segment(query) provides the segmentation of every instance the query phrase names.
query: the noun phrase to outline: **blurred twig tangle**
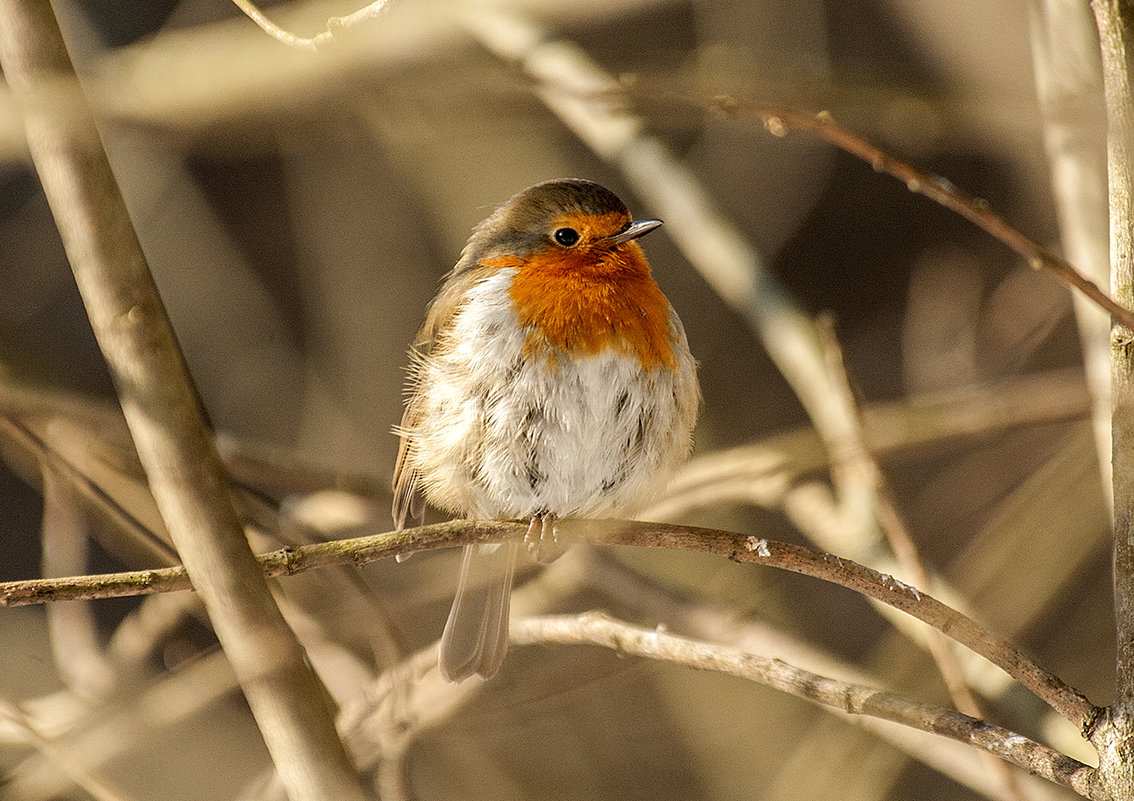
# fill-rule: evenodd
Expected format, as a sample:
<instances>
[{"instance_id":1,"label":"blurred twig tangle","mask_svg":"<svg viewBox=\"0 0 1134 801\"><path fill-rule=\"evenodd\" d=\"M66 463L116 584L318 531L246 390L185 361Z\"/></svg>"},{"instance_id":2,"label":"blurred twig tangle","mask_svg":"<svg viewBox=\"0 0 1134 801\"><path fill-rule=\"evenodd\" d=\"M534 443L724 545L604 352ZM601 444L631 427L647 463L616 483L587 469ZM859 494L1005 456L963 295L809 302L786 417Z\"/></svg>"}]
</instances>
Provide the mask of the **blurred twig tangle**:
<instances>
[{"instance_id":1,"label":"blurred twig tangle","mask_svg":"<svg viewBox=\"0 0 1134 801\"><path fill-rule=\"evenodd\" d=\"M866 446L860 415L850 437L832 454L836 460L835 472L855 471L872 484L877 505L876 515L901 573L911 583L932 592L940 592L940 577L932 577L917 548L916 543L898 507L892 491L877 461ZM926 645L958 711L974 719L991 719L988 711L977 697L966 675L960 652L939 630L926 630ZM837 336L835 322L829 315L817 321L833 383L845 394L853 408L859 408ZM1021 799L1025 798L1015 775L1001 762L986 754L985 759L988 768L1007 794Z\"/></svg>"}]
</instances>

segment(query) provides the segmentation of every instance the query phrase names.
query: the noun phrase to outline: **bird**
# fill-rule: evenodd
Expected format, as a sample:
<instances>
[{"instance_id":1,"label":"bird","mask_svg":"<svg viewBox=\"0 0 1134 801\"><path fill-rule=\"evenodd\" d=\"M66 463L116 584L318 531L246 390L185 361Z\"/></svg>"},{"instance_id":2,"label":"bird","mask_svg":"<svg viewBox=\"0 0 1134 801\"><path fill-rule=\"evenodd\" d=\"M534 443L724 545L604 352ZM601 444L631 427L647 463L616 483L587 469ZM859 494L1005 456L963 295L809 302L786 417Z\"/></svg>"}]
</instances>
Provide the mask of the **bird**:
<instances>
[{"instance_id":1,"label":"bird","mask_svg":"<svg viewBox=\"0 0 1134 801\"><path fill-rule=\"evenodd\" d=\"M406 399L393 478L395 528L403 529L408 518L422 519L425 502L440 510L469 519L521 519L529 522L528 542L556 542L557 519L627 517L661 494L668 479L689 454L701 399L696 366L680 319L654 279L638 239L662 225L659 219L634 219L618 195L588 179L559 179L536 184L509 198L474 229L454 268L444 278L410 350ZM510 597L519 544L464 546L456 594L441 640L438 665L443 678L454 683L475 675L487 680L497 673L507 652Z\"/></svg>"}]
</instances>

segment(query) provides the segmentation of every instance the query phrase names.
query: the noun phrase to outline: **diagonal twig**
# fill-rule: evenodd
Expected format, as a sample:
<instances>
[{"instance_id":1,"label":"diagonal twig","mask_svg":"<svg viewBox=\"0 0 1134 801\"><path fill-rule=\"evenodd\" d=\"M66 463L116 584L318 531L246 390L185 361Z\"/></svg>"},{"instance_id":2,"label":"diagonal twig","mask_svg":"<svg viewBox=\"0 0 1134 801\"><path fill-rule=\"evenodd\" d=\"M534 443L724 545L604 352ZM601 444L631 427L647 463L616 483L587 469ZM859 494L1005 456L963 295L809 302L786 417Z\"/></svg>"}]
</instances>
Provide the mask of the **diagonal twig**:
<instances>
[{"instance_id":1,"label":"diagonal twig","mask_svg":"<svg viewBox=\"0 0 1134 801\"><path fill-rule=\"evenodd\" d=\"M1064 258L1035 242L993 210L987 202L959 188L944 178L901 159L839 125L829 113L812 114L772 105L740 102L727 96L713 100L711 107L728 116L759 116L770 133L782 137L791 129L805 130L865 161L877 172L888 174L904 183L911 192L921 194L942 206L963 216L1020 255L1034 268L1045 270L1066 285L1080 292L1125 327L1134 330L1134 312L1117 302Z\"/></svg>"}]
</instances>

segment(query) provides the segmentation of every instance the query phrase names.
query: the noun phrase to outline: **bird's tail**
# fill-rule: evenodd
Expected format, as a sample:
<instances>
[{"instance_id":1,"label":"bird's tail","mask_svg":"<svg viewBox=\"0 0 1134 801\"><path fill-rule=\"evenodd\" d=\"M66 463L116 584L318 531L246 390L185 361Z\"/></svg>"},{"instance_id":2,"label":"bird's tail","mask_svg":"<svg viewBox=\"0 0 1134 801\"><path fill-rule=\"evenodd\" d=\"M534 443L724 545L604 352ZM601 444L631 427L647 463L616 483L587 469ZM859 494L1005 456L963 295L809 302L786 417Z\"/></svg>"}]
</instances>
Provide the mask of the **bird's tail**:
<instances>
[{"instance_id":1,"label":"bird's tail","mask_svg":"<svg viewBox=\"0 0 1134 801\"><path fill-rule=\"evenodd\" d=\"M488 680L499 670L507 651L510 598L519 544L513 542L501 545L481 546L465 545L456 596L441 639L439 668L444 679L456 683L476 673Z\"/></svg>"}]
</instances>

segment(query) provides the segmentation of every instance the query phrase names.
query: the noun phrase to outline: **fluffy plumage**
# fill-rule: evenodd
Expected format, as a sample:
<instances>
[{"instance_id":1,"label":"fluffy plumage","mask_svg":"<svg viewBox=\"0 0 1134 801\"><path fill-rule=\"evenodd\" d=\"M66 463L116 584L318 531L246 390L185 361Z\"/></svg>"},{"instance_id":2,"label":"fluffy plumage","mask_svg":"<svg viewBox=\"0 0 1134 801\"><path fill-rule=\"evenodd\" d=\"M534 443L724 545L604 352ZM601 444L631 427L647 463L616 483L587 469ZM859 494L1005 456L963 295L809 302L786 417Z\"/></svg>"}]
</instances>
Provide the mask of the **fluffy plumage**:
<instances>
[{"instance_id":1,"label":"fluffy plumage","mask_svg":"<svg viewBox=\"0 0 1134 801\"><path fill-rule=\"evenodd\" d=\"M475 230L456 267L446 278L413 345L409 399L398 434L402 437L395 473L394 521L400 528L408 516L420 514L421 498L452 514L489 519L626 516L653 498L689 451L699 400L695 369L681 322L651 277L647 261L634 238L656 226L634 222L618 197L592 182L573 180L538 184L508 201ZM442 643L442 671L453 681L475 672L488 677L499 667L507 641L507 607L516 547L507 546L481 559L489 568L486 584L472 579L479 555L467 548L458 593Z\"/></svg>"}]
</instances>

